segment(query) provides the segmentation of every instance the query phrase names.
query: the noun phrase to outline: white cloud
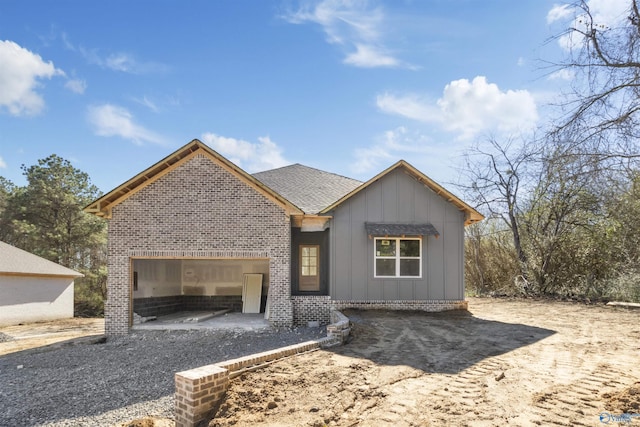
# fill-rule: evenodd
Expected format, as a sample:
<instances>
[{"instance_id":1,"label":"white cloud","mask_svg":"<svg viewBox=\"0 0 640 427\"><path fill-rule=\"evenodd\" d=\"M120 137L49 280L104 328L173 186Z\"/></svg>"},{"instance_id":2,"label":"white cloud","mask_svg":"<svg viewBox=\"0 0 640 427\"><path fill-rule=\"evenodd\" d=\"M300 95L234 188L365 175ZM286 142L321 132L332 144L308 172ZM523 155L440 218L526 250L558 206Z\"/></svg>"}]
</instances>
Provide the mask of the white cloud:
<instances>
[{"instance_id":1,"label":"white cloud","mask_svg":"<svg viewBox=\"0 0 640 427\"><path fill-rule=\"evenodd\" d=\"M147 62L141 61L132 54L123 52L113 53L103 58L98 50L87 50L80 47L80 51L89 62L104 68L110 69L114 71L132 74L141 74L158 73L166 72L168 67L163 64L152 62Z\"/></svg>"},{"instance_id":2,"label":"white cloud","mask_svg":"<svg viewBox=\"0 0 640 427\"><path fill-rule=\"evenodd\" d=\"M570 81L574 79L575 73L573 70L565 69L561 69L548 75L547 79L549 80L553 80Z\"/></svg>"},{"instance_id":3,"label":"white cloud","mask_svg":"<svg viewBox=\"0 0 640 427\"><path fill-rule=\"evenodd\" d=\"M78 79L70 79L65 83L65 87L75 93L79 94L83 94L85 91L87 87L87 85L86 81Z\"/></svg>"},{"instance_id":4,"label":"white cloud","mask_svg":"<svg viewBox=\"0 0 640 427\"><path fill-rule=\"evenodd\" d=\"M354 173L361 174L369 172L378 171L403 157L409 156L414 157L418 152L426 156L434 148L430 147L431 139L425 135L415 132L411 132L406 128L401 126L395 129L384 132L375 142L371 147L365 148L355 148L354 153L356 159L351 168Z\"/></svg>"},{"instance_id":5,"label":"white cloud","mask_svg":"<svg viewBox=\"0 0 640 427\"><path fill-rule=\"evenodd\" d=\"M66 49L78 53L83 56L88 63L116 71L133 74L145 74L155 72L165 72L168 67L164 64L140 61L136 56L130 53L122 52L111 53L107 55L99 49L88 49L80 45L76 46L70 39L66 33L62 33L62 40Z\"/></svg>"},{"instance_id":6,"label":"white cloud","mask_svg":"<svg viewBox=\"0 0 640 427\"><path fill-rule=\"evenodd\" d=\"M386 113L403 116L411 119L425 122L438 121L441 113L436 107L432 106L426 98L422 98L414 94L399 96L388 93L382 95L378 95L376 102L379 109Z\"/></svg>"},{"instance_id":7,"label":"white cloud","mask_svg":"<svg viewBox=\"0 0 640 427\"><path fill-rule=\"evenodd\" d=\"M485 77L477 76L471 81L464 79L453 81L445 86L442 97L434 103L414 95L399 96L387 93L377 97L377 106L381 111L406 117L428 123L435 123L439 125L445 130L458 134L459 139L467 139L472 138L482 132L490 131L511 132L531 128L536 122L538 118L537 107L533 96L527 90L514 90L501 91L496 84L488 83Z\"/></svg>"},{"instance_id":8,"label":"white cloud","mask_svg":"<svg viewBox=\"0 0 640 427\"><path fill-rule=\"evenodd\" d=\"M93 127L95 134L99 136L110 137L114 136L129 140L137 144L142 144L146 142L152 143L163 144L164 140L161 136L137 124L129 111L121 107L109 104L89 107L87 118L89 122Z\"/></svg>"},{"instance_id":9,"label":"white cloud","mask_svg":"<svg viewBox=\"0 0 640 427\"><path fill-rule=\"evenodd\" d=\"M20 46L14 42L6 40L0 42L0 87L0 107L5 107L11 115L35 115L42 111L45 105L44 98L36 91L40 84L41 79L49 79L58 75L64 75L63 71L56 68L51 61L46 62L38 55Z\"/></svg>"},{"instance_id":10,"label":"white cloud","mask_svg":"<svg viewBox=\"0 0 640 427\"><path fill-rule=\"evenodd\" d=\"M1 156L0 158L0 169L2 168L6 168L7 166L7 165L3 158Z\"/></svg>"},{"instance_id":11,"label":"white cloud","mask_svg":"<svg viewBox=\"0 0 640 427\"><path fill-rule=\"evenodd\" d=\"M554 4L547 14L547 18L546 18L548 25L557 21L563 20L573 15L573 11L570 5L566 4Z\"/></svg>"},{"instance_id":12,"label":"white cloud","mask_svg":"<svg viewBox=\"0 0 640 427\"><path fill-rule=\"evenodd\" d=\"M137 62L133 56L129 54L125 53L118 53L110 55L104 59L103 64L106 67L116 71L127 72L131 72L139 67L138 66Z\"/></svg>"},{"instance_id":13,"label":"white cloud","mask_svg":"<svg viewBox=\"0 0 640 427\"><path fill-rule=\"evenodd\" d=\"M160 109L157 104L145 96L142 97L144 98L133 98L134 101L144 106L155 113L159 113Z\"/></svg>"},{"instance_id":14,"label":"white cloud","mask_svg":"<svg viewBox=\"0 0 640 427\"><path fill-rule=\"evenodd\" d=\"M587 4L596 23L603 25L611 26L623 19L627 19L630 6L630 2L627 0L589 0Z\"/></svg>"},{"instance_id":15,"label":"white cloud","mask_svg":"<svg viewBox=\"0 0 640 427\"><path fill-rule=\"evenodd\" d=\"M343 46L347 51L344 63L355 66L367 68L382 67L412 67L391 56L382 45L383 31L385 16L381 8L377 7L371 7L368 0L323 0L316 3L306 3L297 11L289 14L284 17L287 21L294 24L315 23L322 27L329 43Z\"/></svg>"},{"instance_id":16,"label":"white cloud","mask_svg":"<svg viewBox=\"0 0 640 427\"><path fill-rule=\"evenodd\" d=\"M594 24L604 28L609 28L613 27L622 20L627 18L630 5L629 0L588 0L586 3ZM566 23L569 27L581 30L587 30L585 23L590 21L585 15L583 10L576 5L554 5L547 15L547 23L561 22ZM581 39L580 35L574 32L570 32L558 38L558 42L561 47L566 50L570 50L581 44Z\"/></svg>"},{"instance_id":17,"label":"white cloud","mask_svg":"<svg viewBox=\"0 0 640 427\"><path fill-rule=\"evenodd\" d=\"M356 44L356 52L351 53L344 59L344 63L364 68L387 67L394 67L399 65L399 60L380 51L376 47L365 45Z\"/></svg>"},{"instance_id":18,"label":"white cloud","mask_svg":"<svg viewBox=\"0 0 640 427\"><path fill-rule=\"evenodd\" d=\"M213 133L206 133L202 135L202 141L226 157L231 161L249 172L255 172L277 168L290 164L282 155L282 149L268 137L259 137L257 143L252 143L244 140L221 136Z\"/></svg>"}]
</instances>

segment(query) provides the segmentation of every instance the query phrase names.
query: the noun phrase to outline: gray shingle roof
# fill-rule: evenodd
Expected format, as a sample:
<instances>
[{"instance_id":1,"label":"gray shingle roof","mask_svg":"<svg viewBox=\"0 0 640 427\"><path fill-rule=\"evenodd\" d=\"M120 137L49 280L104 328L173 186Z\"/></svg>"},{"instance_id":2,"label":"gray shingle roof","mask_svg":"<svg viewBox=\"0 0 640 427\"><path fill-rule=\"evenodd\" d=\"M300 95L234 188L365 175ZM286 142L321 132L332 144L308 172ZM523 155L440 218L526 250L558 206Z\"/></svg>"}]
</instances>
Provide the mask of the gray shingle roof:
<instances>
[{"instance_id":1,"label":"gray shingle roof","mask_svg":"<svg viewBox=\"0 0 640 427\"><path fill-rule=\"evenodd\" d=\"M0 275L12 274L23 275L52 276L79 277L84 275L60 265L0 241Z\"/></svg>"},{"instance_id":2,"label":"gray shingle roof","mask_svg":"<svg viewBox=\"0 0 640 427\"><path fill-rule=\"evenodd\" d=\"M298 164L294 164L280 168L257 173L252 175L257 179L284 197L307 214L315 214L338 200L362 184L360 181Z\"/></svg>"}]
</instances>

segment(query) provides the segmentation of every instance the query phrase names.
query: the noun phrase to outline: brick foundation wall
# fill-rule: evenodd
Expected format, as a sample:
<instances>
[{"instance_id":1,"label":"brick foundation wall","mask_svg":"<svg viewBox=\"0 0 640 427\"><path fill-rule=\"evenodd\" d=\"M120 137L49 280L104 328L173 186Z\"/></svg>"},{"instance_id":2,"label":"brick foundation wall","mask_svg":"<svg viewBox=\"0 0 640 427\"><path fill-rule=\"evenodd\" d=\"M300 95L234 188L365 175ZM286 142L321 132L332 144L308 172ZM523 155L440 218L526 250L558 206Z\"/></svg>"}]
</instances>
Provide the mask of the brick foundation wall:
<instances>
[{"instance_id":1,"label":"brick foundation wall","mask_svg":"<svg viewBox=\"0 0 640 427\"><path fill-rule=\"evenodd\" d=\"M424 300L420 301L406 300L398 300L386 301L382 300L372 301L343 301L331 301L332 308L339 310L350 308L359 309L405 310L416 310L421 311L436 312L452 310L467 310L468 306L468 302L464 300Z\"/></svg>"},{"instance_id":2,"label":"brick foundation wall","mask_svg":"<svg viewBox=\"0 0 640 427\"><path fill-rule=\"evenodd\" d=\"M331 301L330 296L294 296L291 297L293 308L293 322L295 326L307 326L307 323L311 321L318 321L322 325L330 324L330 319Z\"/></svg>"},{"instance_id":3,"label":"brick foundation wall","mask_svg":"<svg viewBox=\"0 0 640 427\"><path fill-rule=\"evenodd\" d=\"M340 342L338 338L328 337L323 339L305 342L272 350L197 368L175 374L175 406L174 411L176 427L195 427L204 424L213 417L224 397L228 388L230 380L248 370L257 369L272 361L333 345Z\"/></svg>"},{"instance_id":4,"label":"brick foundation wall","mask_svg":"<svg viewBox=\"0 0 640 427\"><path fill-rule=\"evenodd\" d=\"M288 215L283 208L203 154L196 154L166 174L113 207L108 229L108 293L105 305L105 331L107 335L128 334L131 297L131 257L153 257L269 259L269 289L270 321L275 326L291 326L293 318L289 284L291 228Z\"/></svg>"}]
</instances>

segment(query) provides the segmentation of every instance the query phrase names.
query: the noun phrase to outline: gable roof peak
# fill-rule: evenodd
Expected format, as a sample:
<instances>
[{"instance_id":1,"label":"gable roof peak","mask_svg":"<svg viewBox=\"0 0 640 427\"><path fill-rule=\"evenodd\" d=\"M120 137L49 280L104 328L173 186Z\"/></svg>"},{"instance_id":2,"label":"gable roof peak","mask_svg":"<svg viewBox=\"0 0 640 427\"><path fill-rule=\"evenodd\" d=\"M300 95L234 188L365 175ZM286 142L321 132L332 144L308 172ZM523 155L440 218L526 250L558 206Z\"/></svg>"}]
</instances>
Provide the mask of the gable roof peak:
<instances>
[{"instance_id":1,"label":"gable roof peak","mask_svg":"<svg viewBox=\"0 0 640 427\"><path fill-rule=\"evenodd\" d=\"M83 208L85 212L109 218L111 214L111 209L135 193L171 171L187 160L198 154L202 153L223 168L268 197L291 213L300 213L300 209L281 195L266 186L254 177L198 139L194 139L166 157Z\"/></svg>"},{"instance_id":2,"label":"gable roof peak","mask_svg":"<svg viewBox=\"0 0 640 427\"><path fill-rule=\"evenodd\" d=\"M484 219L484 216L475 209L469 205L406 161L401 159L366 182L321 211L320 214L328 213L353 196L368 187L375 182L385 177L393 171L401 167L403 168L418 181L433 191L439 196L443 198L448 202L454 204L457 208L465 213L465 225L469 225Z\"/></svg>"}]
</instances>

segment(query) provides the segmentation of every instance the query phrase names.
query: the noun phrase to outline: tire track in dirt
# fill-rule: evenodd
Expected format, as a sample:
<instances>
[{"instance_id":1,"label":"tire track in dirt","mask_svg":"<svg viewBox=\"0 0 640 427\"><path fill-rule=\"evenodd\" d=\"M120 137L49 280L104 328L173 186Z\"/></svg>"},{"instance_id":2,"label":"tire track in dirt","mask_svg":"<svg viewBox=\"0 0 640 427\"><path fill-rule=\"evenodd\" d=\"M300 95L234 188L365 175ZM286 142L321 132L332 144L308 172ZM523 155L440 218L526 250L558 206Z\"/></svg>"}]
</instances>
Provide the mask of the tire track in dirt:
<instances>
[{"instance_id":1,"label":"tire track in dirt","mask_svg":"<svg viewBox=\"0 0 640 427\"><path fill-rule=\"evenodd\" d=\"M467 420L474 419L474 425L495 425L495 417L491 415L486 415L483 407L488 403L486 393L489 381L496 381L496 376L505 371L505 364L498 359L490 358L471 366L456 374L449 374L443 377L436 388L422 401L422 405L428 413L428 418L436 425L466 425Z\"/></svg>"},{"instance_id":2,"label":"tire track in dirt","mask_svg":"<svg viewBox=\"0 0 640 427\"><path fill-rule=\"evenodd\" d=\"M580 426L590 426L599 420L599 414L607 411L601 396L603 392L622 389L633 383L634 379L630 378L627 373L613 368L607 365L601 364L588 375L580 378L566 385L555 385L544 391L533 395L532 422L537 425Z\"/></svg>"},{"instance_id":3,"label":"tire track in dirt","mask_svg":"<svg viewBox=\"0 0 640 427\"><path fill-rule=\"evenodd\" d=\"M398 380L392 384L388 384L378 388L379 394L375 404L370 404L365 410L353 411L358 424L354 425L371 425L375 423L384 425L407 426L415 426L426 425L427 423L419 403L421 395L415 392L424 381L424 377L417 376Z\"/></svg>"},{"instance_id":4,"label":"tire track in dirt","mask_svg":"<svg viewBox=\"0 0 640 427\"><path fill-rule=\"evenodd\" d=\"M278 425L367 427L380 425L405 426L454 426L493 427L499 425L536 426L601 425L599 415L604 411L614 414L635 410L625 402L640 393L633 386L640 376L637 370L640 330L636 314L607 308L548 302L479 300L473 308L473 315L456 313L438 314L367 312L352 312L353 338L348 345L328 351L299 356L252 373L241 383L231 385L227 400L230 418L214 421L213 426L242 425ZM248 401L242 396L257 389L265 392L259 401Z\"/></svg>"}]
</instances>

